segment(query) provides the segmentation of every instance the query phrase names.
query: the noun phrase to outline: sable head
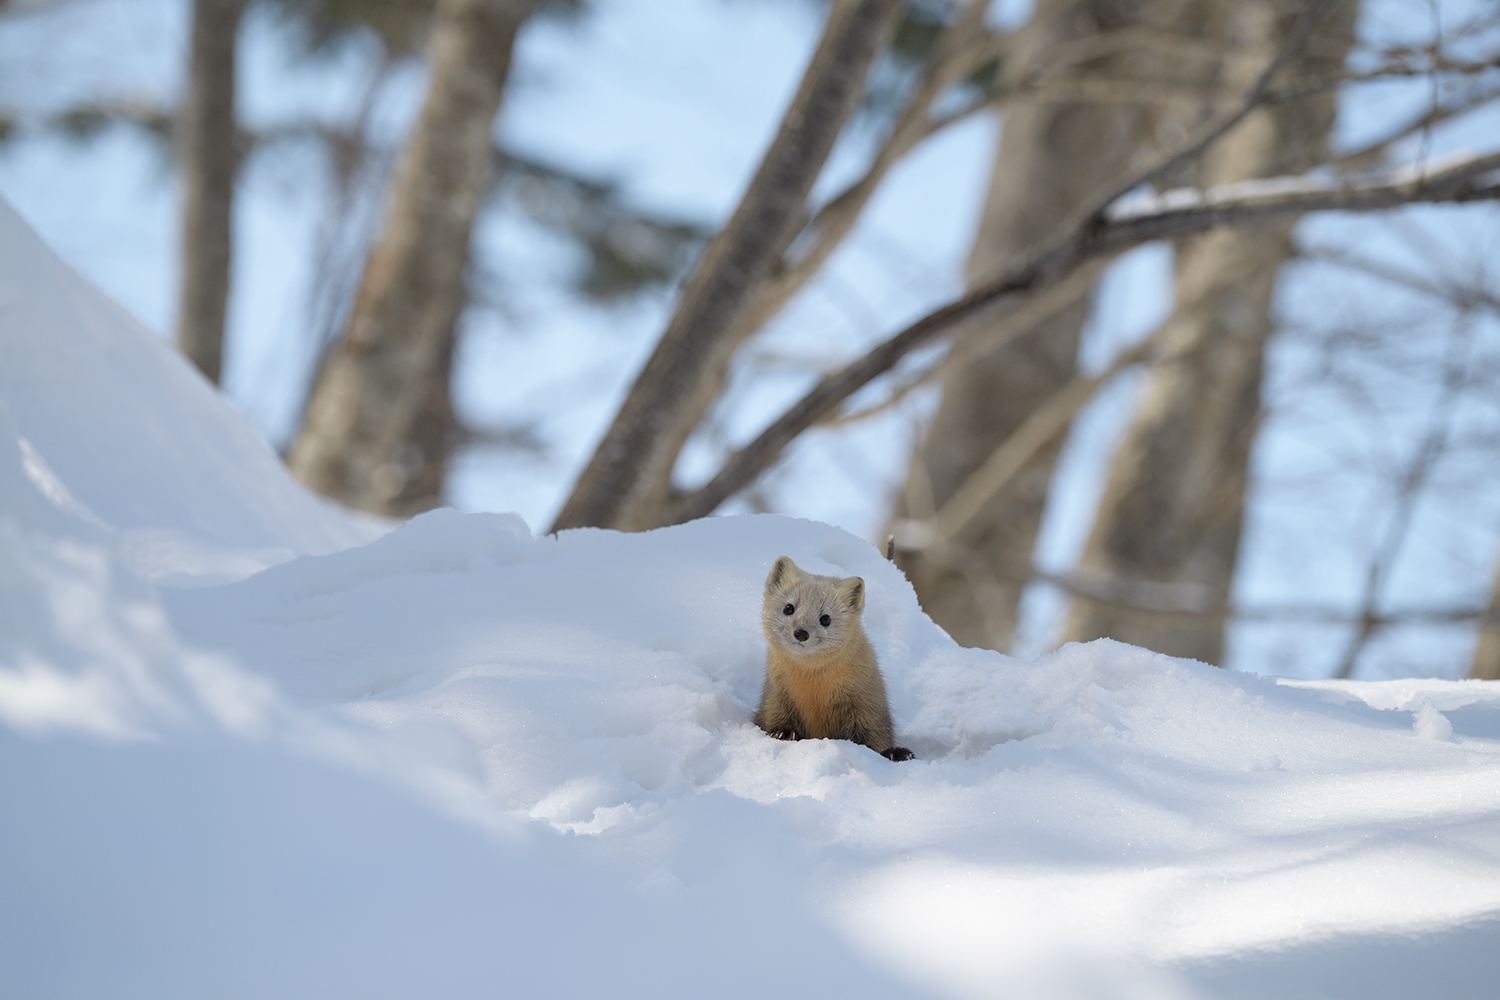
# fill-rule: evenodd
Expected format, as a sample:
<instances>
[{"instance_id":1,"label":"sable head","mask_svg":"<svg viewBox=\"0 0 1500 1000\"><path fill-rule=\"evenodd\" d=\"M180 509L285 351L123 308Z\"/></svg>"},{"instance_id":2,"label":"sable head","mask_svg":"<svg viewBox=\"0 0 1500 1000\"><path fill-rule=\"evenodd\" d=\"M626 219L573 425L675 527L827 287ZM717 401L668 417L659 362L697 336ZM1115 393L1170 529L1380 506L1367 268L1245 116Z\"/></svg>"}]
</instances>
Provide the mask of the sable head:
<instances>
[{"instance_id":1,"label":"sable head","mask_svg":"<svg viewBox=\"0 0 1500 1000\"><path fill-rule=\"evenodd\" d=\"M844 642L859 630L865 595L864 581L859 577L842 578L804 573L789 557L781 556L774 563L766 582L763 610L763 625L768 641L796 654L812 654L826 652Z\"/></svg>"}]
</instances>

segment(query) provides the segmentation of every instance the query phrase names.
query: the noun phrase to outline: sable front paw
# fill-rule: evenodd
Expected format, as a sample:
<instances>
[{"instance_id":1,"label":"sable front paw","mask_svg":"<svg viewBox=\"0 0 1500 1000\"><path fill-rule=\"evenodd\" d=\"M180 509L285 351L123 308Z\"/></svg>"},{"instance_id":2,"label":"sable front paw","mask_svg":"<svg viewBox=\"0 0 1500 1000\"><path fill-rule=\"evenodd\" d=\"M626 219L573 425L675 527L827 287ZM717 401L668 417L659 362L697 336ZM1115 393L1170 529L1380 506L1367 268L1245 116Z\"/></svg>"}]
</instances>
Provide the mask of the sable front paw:
<instances>
[{"instance_id":1,"label":"sable front paw","mask_svg":"<svg viewBox=\"0 0 1500 1000\"><path fill-rule=\"evenodd\" d=\"M894 746L880 752L882 756L896 762L911 760L915 759L914 754L908 748Z\"/></svg>"},{"instance_id":2,"label":"sable front paw","mask_svg":"<svg viewBox=\"0 0 1500 1000\"><path fill-rule=\"evenodd\" d=\"M793 730L789 729L778 729L767 732L773 739L794 741L799 740L800 736Z\"/></svg>"}]
</instances>

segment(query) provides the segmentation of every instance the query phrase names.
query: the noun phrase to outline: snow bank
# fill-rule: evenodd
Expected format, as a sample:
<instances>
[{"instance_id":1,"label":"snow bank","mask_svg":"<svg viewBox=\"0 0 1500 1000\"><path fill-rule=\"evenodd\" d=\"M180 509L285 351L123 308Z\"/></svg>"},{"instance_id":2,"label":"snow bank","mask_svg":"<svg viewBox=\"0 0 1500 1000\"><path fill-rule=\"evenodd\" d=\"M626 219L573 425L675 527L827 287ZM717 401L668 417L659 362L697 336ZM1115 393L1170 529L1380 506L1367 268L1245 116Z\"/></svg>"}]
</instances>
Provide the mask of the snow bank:
<instances>
[{"instance_id":1,"label":"snow bank","mask_svg":"<svg viewBox=\"0 0 1500 1000\"><path fill-rule=\"evenodd\" d=\"M645 854L663 814L694 810L706 793L723 791L767 809L807 844L865 857L831 915L856 940L921 980L977 996L1021 956L1052 948L1113 963L1123 955L1175 961L1356 933L1416 932L1500 909L1500 870L1453 865L1453 852L1500 847L1493 820L1500 808L1500 694L1491 685L1409 681L1400 697L1356 685L1286 685L1105 642L1069 647L1030 664L956 646L921 613L909 584L872 546L830 527L773 516L716 519L637 536L588 531L532 541L515 518L440 511L419 518L366 548L277 567L236 585L168 594L167 605L189 642L219 647L296 697L336 706L341 718L386 730L422 723L457 735L489 804L572 833L605 836ZM889 679L898 731L924 760L899 766L848 742L772 742L749 723L764 668L758 621L760 585L770 561L784 552L814 573L861 574L869 585L868 627ZM651 859L670 871L675 847Z\"/></svg>"},{"instance_id":2,"label":"snow bank","mask_svg":"<svg viewBox=\"0 0 1500 1000\"><path fill-rule=\"evenodd\" d=\"M192 576L199 581L242 576L293 555L328 552L369 540L379 531L332 510L295 484L249 422L232 410L181 356L57 258L0 198L0 399L26 452L29 474L74 514L116 530L122 556L145 577Z\"/></svg>"},{"instance_id":3,"label":"snow bank","mask_svg":"<svg viewBox=\"0 0 1500 1000\"><path fill-rule=\"evenodd\" d=\"M1480 682L1292 683L1223 671L1108 642L1069 646L1031 663L957 646L924 615L904 577L870 545L828 525L771 516L713 519L636 536L589 530L536 539L516 516L431 512L379 537L302 493L220 399L146 333L73 277L0 213L0 260L33 269L31 281L4 283L3 341L30 379L0 371L0 882L0 994L33 997L757 996L1116 998L1339 996L1372 998L1476 991L1500 972L1500 956L1482 943L1500 911L1500 689ZM763 576L782 553L812 572L865 577L867 627L887 675L899 736L921 759L899 765L846 741L774 742L750 724L764 667L758 616ZM171 541L152 563L133 544L144 530Z\"/></svg>"}]
</instances>

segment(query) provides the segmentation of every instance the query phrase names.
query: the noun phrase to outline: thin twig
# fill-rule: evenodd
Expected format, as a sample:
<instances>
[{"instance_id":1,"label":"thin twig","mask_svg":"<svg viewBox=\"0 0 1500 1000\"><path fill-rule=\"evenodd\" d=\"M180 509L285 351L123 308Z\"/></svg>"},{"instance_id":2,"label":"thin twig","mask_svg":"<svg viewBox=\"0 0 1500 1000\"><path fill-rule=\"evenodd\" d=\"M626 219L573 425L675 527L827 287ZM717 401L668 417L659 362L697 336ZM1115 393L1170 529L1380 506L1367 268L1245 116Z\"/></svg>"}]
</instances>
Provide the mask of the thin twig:
<instances>
[{"instance_id":1,"label":"thin twig","mask_svg":"<svg viewBox=\"0 0 1500 1000\"><path fill-rule=\"evenodd\" d=\"M1341 248L1313 247L1301 250L1301 256L1324 261L1378 278L1444 300L1456 308L1482 310L1500 317L1500 296L1479 287L1451 284L1443 284L1409 270Z\"/></svg>"},{"instance_id":2,"label":"thin twig","mask_svg":"<svg viewBox=\"0 0 1500 1000\"><path fill-rule=\"evenodd\" d=\"M1440 105L1427 107L1424 111L1377 139L1341 154L1329 161L1329 167L1341 172L1349 172L1377 165L1393 145L1411 136L1425 131L1500 98L1500 88L1480 88L1472 86L1464 92L1453 96Z\"/></svg>"},{"instance_id":3,"label":"thin twig","mask_svg":"<svg viewBox=\"0 0 1500 1000\"><path fill-rule=\"evenodd\" d=\"M1173 583L1126 578L1096 570L1081 569L1055 573L1036 566L1009 567L1002 566L985 567L990 576L1013 584L1042 583L1103 604L1157 614L1251 622L1297 622L1321 624L1357 624L1370 619L1378 628L1410 624L1457 625L1486 621L1500 622L1500 609L1486 606L1452 607L1407 607L1369 614L1339 606L1296 601L1280 604L1227 604L1213 600L1210 590L1204 585L1185 582ZM903 544L901 534L911 530L909 525L899 522L894 540L896 551L910 550L911 544ZM963 554L950 545L940 557ZM922 546L924 553L933 554L930 548ZM965 566L953 566L962 572Z\"/></svg>"},{"instance_id":4,"label":"thin twig","mask_svg":"<svg viewBox=\"0 0 1500 1000\"><path fill-rule=\"evenodd\" d=\"M982 511L991 499L1005 488L1033 457L1067 428L1073 418L1095 395L1100 388L1128 367L1154 359L1162 343L1164 325L1137 346L1121 353L1107 369L1094 376L1075 375L1037 409L991 453L942 506L931 520L932 529L939 539L954 539Z\"/></svg>"},{"instance_id":5,"label":"thin twig","mask_svg":"<svg viewBox=\"0 0 1500 1000\"><path fill-rule=\"evenodd\" d=\"M1413 66L1402 64L1391 64L1357 72L1343 72L1305 79L1285 88L1266 94L1267 103L1285 103L1328 92L1349 84L1379 82L1420 76L1427 77L1481 76L1500 69L1500 58L1469 62L1443 61L1431 66Z\"/></svg>"},{"instance_id":6,"label":"thin twig","mask_svg":"<svg viewBox=\"0 0 1500 1000\"><path fill-rule=\"evenodd\" d=\"M1465 379L1465 359L1467 352L1467 324L1461 322L1452 335L1442 388L1434 404L1427 431L1401 479L1395 507L1384 537L1369 564L1360 603L1358 625L1342 655L1334 676L1344 680L1351 676L1360 655L1380 626L1375 614L1391 572L1407 537L1416 505L1430 470L1444 451L1453 412L1461 395Z\"/></svg>"}]
</instances>

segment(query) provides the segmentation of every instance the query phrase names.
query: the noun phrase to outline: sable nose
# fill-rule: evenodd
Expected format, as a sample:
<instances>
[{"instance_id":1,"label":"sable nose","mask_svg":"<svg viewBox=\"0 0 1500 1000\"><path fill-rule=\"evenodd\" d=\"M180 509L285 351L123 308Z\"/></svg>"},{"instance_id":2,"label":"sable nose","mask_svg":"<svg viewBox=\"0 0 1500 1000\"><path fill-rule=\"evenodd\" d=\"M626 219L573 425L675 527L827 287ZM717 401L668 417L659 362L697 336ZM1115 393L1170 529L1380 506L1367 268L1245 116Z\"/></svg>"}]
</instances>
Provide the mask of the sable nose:
<instances>
[{"instance_id":1,"label":"sable nose","mask_svg":"<svg viewBox=\"0 0 1500 1000\"><path fill-rule=\"evenodd\" d=\"M794 631L794 637L797 641L802 642L806 641L809 637L809 633L804 629L798 629Z\"/></svg>"}]
</instances>

